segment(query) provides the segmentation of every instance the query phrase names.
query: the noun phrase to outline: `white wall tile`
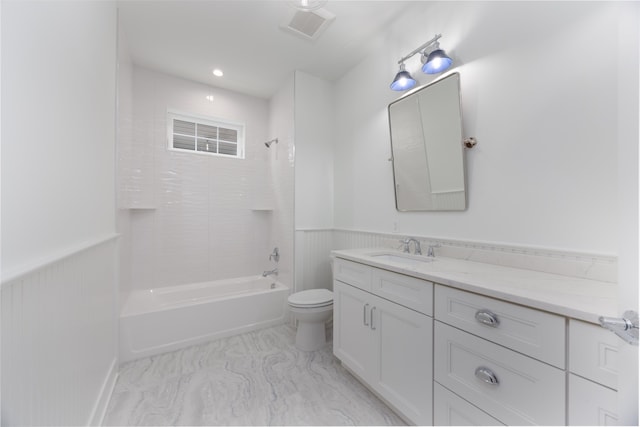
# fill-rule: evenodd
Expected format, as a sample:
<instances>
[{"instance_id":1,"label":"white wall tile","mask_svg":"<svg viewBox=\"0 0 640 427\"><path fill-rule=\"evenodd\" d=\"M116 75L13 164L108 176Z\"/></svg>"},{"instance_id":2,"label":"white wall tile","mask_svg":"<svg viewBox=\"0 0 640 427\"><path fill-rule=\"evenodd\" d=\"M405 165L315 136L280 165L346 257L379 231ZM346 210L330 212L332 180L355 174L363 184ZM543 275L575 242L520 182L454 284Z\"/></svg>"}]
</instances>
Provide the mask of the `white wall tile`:
<instances>
[{"instance_id":1,"label":"white wall tile","mask_svg":"<svg viewBox=\"0 0 640 427\"><path fill-rule=\"evenodd\" d=\"M139 205L151 203L154 209L132 212L131 232L132 238L132 288L143 289L259 274L270 265L264 263L270 252L271 224L265 219L274 215L253 211L257 193L267 188L272 194L277 177L269 174L271 159L264 144L268 137L269 106L266 100L252 97L187 81L135 66L133 72L134 124L133 151L130 187L140 194ZM168 109L244 123L246 127L246 158L241 160L172 151L167 148L166 113ZM215 97L214 103L207 102L205 97L213 92Z\"/></svg>"}]
</instances>

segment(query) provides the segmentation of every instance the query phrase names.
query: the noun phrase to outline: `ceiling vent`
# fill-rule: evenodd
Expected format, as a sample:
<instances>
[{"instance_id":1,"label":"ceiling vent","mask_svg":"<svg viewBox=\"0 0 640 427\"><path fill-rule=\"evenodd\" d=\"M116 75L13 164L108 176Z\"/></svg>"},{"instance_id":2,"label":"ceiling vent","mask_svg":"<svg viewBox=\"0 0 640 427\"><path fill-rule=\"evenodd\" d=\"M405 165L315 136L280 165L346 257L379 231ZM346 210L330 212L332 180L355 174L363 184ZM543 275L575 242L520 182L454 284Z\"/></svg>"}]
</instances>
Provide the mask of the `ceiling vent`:
<instances>
[{"instance_id":1,"label":"ceiling vent","mask_svg":"<svg viewBox=\"0 0 640 427\"><path fill-rule=\"evenodd\" d=\"M324 31L335 18L335 15L324 9L317 9L319 10L309 11L309 12L297 10L288 22L281 26L282 29L308 40L316 40Z\"/></svg>"}]
</instances>

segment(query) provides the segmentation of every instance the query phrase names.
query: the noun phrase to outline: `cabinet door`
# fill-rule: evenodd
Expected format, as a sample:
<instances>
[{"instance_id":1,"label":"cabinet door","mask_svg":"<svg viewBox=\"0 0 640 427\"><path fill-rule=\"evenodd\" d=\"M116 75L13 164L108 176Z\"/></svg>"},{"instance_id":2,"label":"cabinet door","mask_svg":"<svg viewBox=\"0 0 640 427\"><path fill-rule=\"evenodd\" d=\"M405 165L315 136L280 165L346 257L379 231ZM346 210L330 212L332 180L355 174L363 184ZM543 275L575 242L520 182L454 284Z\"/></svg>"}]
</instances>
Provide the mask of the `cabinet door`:
<instances>
[{"instance_id":1,"label":"cabinet door","mask_svg":"<svg viewBox=\"0 0 640 427\"><path fill-rule=\"evenodd\" d=\"M377 349L378 358L377 373L374 388L409 420L418 425L432 425L432 357L433 319L425 315L378 297L373 297L372 317L372 327L378 336L379 342Z\"/></svg>"},{"instance_id":2,"label":"cabinet door","mask_svg":"<svg viewBox=\"0 0 640 427\"><path fill-rule=\"evenodd\" d=\"M609 426L618 425L617 404L617 395L616 391L570 373L569 378L569 398L568 402L569 412L569 425L576 426Z\"/></svg>"},{"instance_id":3,"label":"cabinet door","mask_svg":"<svg viewBox=\"0 0 640 427\"><path fill-rule=\"evenodd\" d=\"M618 375L618 354L619 348L624 342L611 332L597 325L571 319L569 326L569 371L613 389L617 389Z\"/></svg>"},{"instance_id":4,"label":"cabinet door","mask_svg":"<svg viewBox=\"0 0 640 427\"><path fill-rule=\"evenodd\" d=\"M334 299L333 352L337 358L363 380L370 381L376 365L376 346L377 340L375 331L371 329L371 301L372 295L351 286L334 280Z\"/></svg>"}]
</instances>

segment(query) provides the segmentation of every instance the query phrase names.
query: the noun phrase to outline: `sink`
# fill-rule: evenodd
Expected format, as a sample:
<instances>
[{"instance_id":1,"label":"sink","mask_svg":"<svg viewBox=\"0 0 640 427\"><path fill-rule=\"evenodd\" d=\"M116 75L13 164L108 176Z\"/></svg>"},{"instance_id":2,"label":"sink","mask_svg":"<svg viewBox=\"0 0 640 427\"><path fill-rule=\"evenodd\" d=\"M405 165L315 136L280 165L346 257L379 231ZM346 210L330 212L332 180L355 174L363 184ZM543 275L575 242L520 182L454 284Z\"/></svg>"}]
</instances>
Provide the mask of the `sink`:
<instances>
[{"instance_id":1,"label":"sink","mask_svg":"<svg viewBox=\"0 0 640 427\"><path fill-rule=\"evenodd\" d=\"M434 261L434 258L429 258L422 256L413 255L402 253L390 253L386 252L384 253L374 253L368 255L378 260L383 261L387 261L397 263L416 266L417 265L430 263Z\"/></svg>"}]
</instances>

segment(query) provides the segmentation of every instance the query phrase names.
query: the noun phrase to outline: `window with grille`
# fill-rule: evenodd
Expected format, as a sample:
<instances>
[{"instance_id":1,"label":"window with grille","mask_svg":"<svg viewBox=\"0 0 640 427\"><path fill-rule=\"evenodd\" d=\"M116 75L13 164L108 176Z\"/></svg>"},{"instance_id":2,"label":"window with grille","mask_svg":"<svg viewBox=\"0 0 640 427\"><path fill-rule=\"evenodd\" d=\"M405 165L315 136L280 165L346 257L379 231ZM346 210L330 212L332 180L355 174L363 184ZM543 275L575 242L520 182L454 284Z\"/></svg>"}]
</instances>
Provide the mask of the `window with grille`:
<instances>
[{"instance_id":1,"label":"window with grille","mask_svg":"<svg viewBox=\"0 0 640 427\"><path fill-rule=\"evenodd\" d=\"M216 119L194 116L168 111L168 126L169 148L175 150L237 158L244 158L244 125L240 124L225 122Z\"/></svg>"}]
</instances>

